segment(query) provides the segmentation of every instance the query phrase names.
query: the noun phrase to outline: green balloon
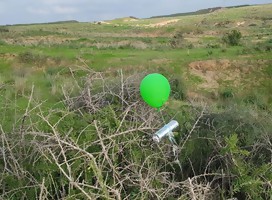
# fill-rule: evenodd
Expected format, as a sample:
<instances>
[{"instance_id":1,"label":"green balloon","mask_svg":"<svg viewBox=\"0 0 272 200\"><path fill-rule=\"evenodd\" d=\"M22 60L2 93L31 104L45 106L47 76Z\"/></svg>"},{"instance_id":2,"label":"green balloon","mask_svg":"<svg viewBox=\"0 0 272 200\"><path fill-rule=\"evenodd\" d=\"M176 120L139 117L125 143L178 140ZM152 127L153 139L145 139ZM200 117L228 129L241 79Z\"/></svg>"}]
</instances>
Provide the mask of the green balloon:
<instances>
[{"instance_id":1,"label":"green balloon","mask_svg":"<svg viewBox=\"0 0 272 200\"><path fill-rule=\"evenodd\" d=\"M140 87L140 93L143 99L146 103L152 107L156 108L160 108L168 99L170 94L170 85L167 79L162 75L157 73L147 75L141 82Z\"/></svg>"}]
</instances>

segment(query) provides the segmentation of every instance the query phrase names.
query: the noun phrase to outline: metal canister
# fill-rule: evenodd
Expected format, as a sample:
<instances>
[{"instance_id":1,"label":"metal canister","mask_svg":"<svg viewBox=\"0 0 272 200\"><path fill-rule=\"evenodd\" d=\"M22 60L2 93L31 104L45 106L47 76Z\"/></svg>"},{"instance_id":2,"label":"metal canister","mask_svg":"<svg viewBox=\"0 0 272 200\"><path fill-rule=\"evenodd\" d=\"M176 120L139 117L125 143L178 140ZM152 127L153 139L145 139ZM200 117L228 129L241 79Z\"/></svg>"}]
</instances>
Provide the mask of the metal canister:
<instances>
[{"instance_id":1,"label":"metal canister","mask_svg":"<svg viewBox=\"0 0 272 200\"><path fill-rule=\"evenodd\" d=\"M174 120L171 120L169 123L164 126L154 134L152 138L153 138L153 141L158 142L160 142L163 137L167 136L171 133L172 133L173 130L179 126L178 122Z\"/></svg>"}]
</instances>

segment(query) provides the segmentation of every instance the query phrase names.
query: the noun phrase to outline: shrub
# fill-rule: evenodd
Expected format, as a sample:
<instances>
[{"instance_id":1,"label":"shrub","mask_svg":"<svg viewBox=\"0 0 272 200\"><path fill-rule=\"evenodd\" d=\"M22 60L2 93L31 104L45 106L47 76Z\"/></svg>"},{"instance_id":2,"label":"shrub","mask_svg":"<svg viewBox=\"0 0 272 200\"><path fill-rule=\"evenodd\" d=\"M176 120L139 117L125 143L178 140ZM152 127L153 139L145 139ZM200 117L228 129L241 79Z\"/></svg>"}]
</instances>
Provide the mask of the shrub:
<instances>
[{"instance_id":1,"label":"shrub","mask_svg":"<svg viewBox=\"0 0 272 200\"><path fill-rule=\"evenodd\" d=\"M244 103L248 105L253 105L257 108L261 110L267 110L268 108L268 106L266 98L260 94L256 94L254 93L252 94L248 94L243 100Z\"/></svg>"},{"instance_id":2,"label":"shrub","mask_svg":"<svg viewBox=\"0 0 272 200\"><path fill-rule=\"evenodd\" d=\"M223 36L223 41L227 44L232 46L236 46L239 45L240 41L240 40L242 37L242 35L240 31L236 30L233 30L227 33Z\"/></svg>"},{"instance_id":3,"label":"shrub","mask_svg":"<svg viewBox=\"0 0 272 200\"><path fill-rule=\"evenodd\" d=\"M141 41L147 44L152 44L152 38L147 37L143 37L142 39L141 37Z\"/></svg>"},{"instance_id":4,"label":"shrub","mask_svg":"<svg viewBox=\"0 0 272 200\"><path fill-rule=\"evenodd\" d=\"M134 49L134 47L131 43L127 43L129 44L126 44L118 46L119 49Z\"/></svg>"},{"instance_id":5,"label":"shrub","mask_svg":"<svg viewBox=\"0 0 272 200\"><path fill-rule=\"evenodd\" d=\"M0 41L0 46L7 44L6 43L5 41L1 40Z\"/></svg>"},{"instance_id":6,"label":"shrub","mask_svg":"<svg viewBox=\"0 0 272 200\"><path fill-rule=\"evenodd\" d=\"M45 74L51 75L49 76L55 75L62 69L55 67L48 67L49 68L46 68L45 72L47 73Z\"/></svg>"},{"instance_id":7,"label":"shrub","mask_svg":"<svg viewBox=\"0 0 272 200\"><path fill-rule=\"evenodd\" d=\"M193 49L194 47L195 46L191 43L187 45L188 50L189 49Z\"/></svg>"},{"instance_id":8,"label":"shrub","mask_svg":"<svg viewBox=\"0 0 272 200\"><path fill-rule=\"evenodd\" d=\"M139 92L139 84L145 74L140 74L136 76L113 78L106 75L88 70L88 76L81 79L77 88L78 94L71 94L71 84L63 88L63 101L55 105L49 104L43 100L39 102L35 97L16 99L15 112L11 105L9 98L0 109L4 114L0 116L1 125L0 178L0 199L58 199L211 199L227 199L231 198L246 199L269 199L271 192L270 182L272 178L271 167L271 137L268 133L272 128L270 113L261 112L250 107L242 107L232 104L223 110L210 108L179 101L183 105L163 108L159 111L148 106L141 100ZM152 134L174 117L180 125L175 134L176 145L170 144L167 139L158 144L153 142L151 138ZM173 89L183 85L179 77L175 77L170 81Z\"/></svg>"},{"instance_id":9,"label":"shrub","mask_svg":"<svg viewBox=\"0 0 272 200\"><path fill-rule=\"evenodd\" d=\"M221 51L222 53L226 53L227 52L227 48L222 48Z\"/></svg>"},{"instance_id":10,"label":"shrub","mask_svg":"<svg viewBox=\"0 0 272 200\"><path fill-rule=\"evenodd\" d=\"M215 49L220 48L220 44L214 43L216 44L212 43L208 43L206 47L207 48Z\"/></svg>"},{"instance_id":11,"label":"shrub","mask_svg":"<svg viewBox=\"0 0 272 200\"><path fill-rule=\"evenodd\" d=\"M208 50L207 52L207 56L211 56L213 53L213 51L212 50Z\"/></svg>"},{"instance_id":12,"label":"shrub","mask_svg":"<svg viewBox=\"0 0 272 200\"><path fill-rule=\"evenodd\" d=\"M179 48L183 47L184 43L184 39L183 32L179 31L175 33L175 34L170 41L170 46L173 48Z\"/></svg>"},{"instance_id":13,"label":"shrub","mask_svg":"<svg viewBox=\"0 0 272 200\"><path fill-rule=\"evenodd\" d=\"M270 78L272 78L272 64L271 64L267 66L264 71L266 75Z\"/></svg>"},{"instance_id":14,"label":"shrub","mask_svg":"<svg viewBox=\"0 0 272 200\"><path fill-rule=\"evenodd\" d=\"M19 61L23 63L32 63L34 60L34 55L30 52L23 52L25 53L20 53L18 57Z\"/></svg>"},{"instance_id":15,"label":"shrub","mask_svg":"<svg viewBox=\"0 0 272 200\"><path fill-rule=\"evenodd\" d=\"M254 52L254 50L257 50L251 47L246 47L244 48L240 51L239 50L238 54L250 54Z\"/></svg>"},{"instance_id":16,"label":"shrub","mask_svg":"<svg viewBox=\"0 0 272 200\"><path fill-rule=\"evenodd\" d=\"M60 65L62 60L62 58L60 57L54 57L52 58L56 65Z\"/></svg>"},{"instance_id":17,"label":"shrub","mask_svg":"<svg viewBox=\"0 0 272 200\"><path fill-rule=\"evenodd\" d=\"M9 31L9 29L2 27L0 27L0 33L8 33Z\"/></svg>"},{"instance_id":18,"label":"shrub","mask_svg":"<svg viewBox=\"0 0 272 200\"><path fill-rule=\"evenodd\" d=\"M42 67L42 66L47 63L46 62L48 57L40 54L35 54L31 52L22 52L24 53L20 53L18 57L19 61L26 64L34 64L38 66L38 67Z\"/></svg>"},{"instance_id":19,"label":"shrub","mask_svg":"<svg viewBox=\"0 0 272 200\"><path fill-rule=\"evenodd\" d=\"M173 78L173 79L170 84L171 84L171 89L173 97L178 100L185 100L186 98L186 89L185 84L181 78Z\"/></svg>"},{"instance_id":20,"label":"shrub","mask_svg":"<svg viewBox=\"0 0 272 200\"><path fill-rule=\"evenodd\" d=\"M23 78L27 77L27 75L31 73L31 69L26 67L16 67L15 69L14 67L13 73L16 77L20 77Z\"/></svg>"},{"instance_id":21,"label":"shrub","mask_svg":"<svg viewBox=\"0 0 272 200\"><path fill-rule=\"evenodd\" d=\"M20 95L24 95L25 93L26 88L27 90L27 79L23 77L16 77L14 87L16 94L20 96Z\"/></svg>"},{"instance_id":22,"label":"shrub","mask_svg":"<svg viewBox=\"0 0 272 200\"><path fill-rule=\"evenodd\" d=\"M226 99L234 97L234 96L233 92L231 88L227 88L223 89L223 90L219 92L221 98Z\"/></svg>"}]
</instances>

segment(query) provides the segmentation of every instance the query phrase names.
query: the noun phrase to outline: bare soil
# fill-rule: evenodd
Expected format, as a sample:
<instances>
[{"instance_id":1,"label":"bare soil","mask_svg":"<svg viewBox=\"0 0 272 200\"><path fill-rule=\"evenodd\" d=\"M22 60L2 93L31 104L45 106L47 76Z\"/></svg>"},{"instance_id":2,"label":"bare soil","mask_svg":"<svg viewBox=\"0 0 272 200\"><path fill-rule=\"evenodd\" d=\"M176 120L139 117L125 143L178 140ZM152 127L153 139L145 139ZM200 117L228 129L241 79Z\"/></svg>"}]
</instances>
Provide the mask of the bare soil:
<instances>
[{"instance_id":1,"label":"bare soil","mask_svg":"<svg viewBox=\"0 0 272 200\"><path fill-rule=\"evenodd\" d=\"M4 54L0 54L0 58L6 60L10 61L8 60L14 60L16 58L16 54L8 53L2 53Z\"/></svg>"},{"instance_id":2,"label":"bare soil","mask_svg":"<svg viewBox=\"0 0 272 200\"><path fill-rule=\"evenodd\" d=\"M231 85L235 87L241 85L241 81L246 81L246 76L252 72L256 70L260 70L262 66L264 66L267 61L263 60L250 61L246 60L237 60L222 59L218 60L214 60L196 61L189 64L189 69L190 73L200 77L204 82L199 85L200 88L207 89L214 91L218 89L220 85L220 82L228 81Z\"/></svg>"},{"instance_id":3,"label":"bare soil","mask_svg":"<svg viewBox=\"0 0 272 200\"><path fill-rule=\"evenodd\" d=\"M48 44L61 44L74 40L76 40L76 38L66 38L55 36L36 36L34 37L30 36L32 37L28 37L10 38L5 40L6 43L9 44L14 44L27 45L27 46L31 45Z\"/></svg>"},{"instance_id":4,"label":"bare soil","mask_svg":"<svg viewBox=\"0 0 272 200\"><path fill-rule=\"evenodd\" d=\"M173 20L169 20L158 22L160 23L155 23L147 25L144 26L151 27L160 27L168 25L174 23L178 22L180 19L171 19Z\"/></svg>"}]
</instances>

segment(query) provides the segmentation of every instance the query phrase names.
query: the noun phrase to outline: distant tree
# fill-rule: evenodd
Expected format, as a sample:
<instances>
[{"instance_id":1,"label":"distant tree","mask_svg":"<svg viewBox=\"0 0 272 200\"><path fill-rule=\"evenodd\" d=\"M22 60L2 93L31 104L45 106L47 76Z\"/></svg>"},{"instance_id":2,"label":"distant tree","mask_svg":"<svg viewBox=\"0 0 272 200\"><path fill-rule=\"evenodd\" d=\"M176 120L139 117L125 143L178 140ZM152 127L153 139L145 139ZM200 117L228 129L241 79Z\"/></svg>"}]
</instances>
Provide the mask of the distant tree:
<instances>
[{"instance_id":1,"label":"distant tree","mask_svg":"<svg viewBox=\"0 0 272 200\"><path fill-rule=\"evenodd\" d=\"M242 35L240 31L236 30L232 30L232 31L226 33L223 37L223 41L227 44L232 45L230 46L235 46L239 45L240 41L240 40L242 37Z\"/></svg>"},{"instance_id":2,"label":"distant tree","mask_svg":"<svg viewBox=\"0 0 272 200\"><path fill-rule=\"evenodd\" d=\"M133 16L129 16L129 18L135 19L139 19L138 18Z\"/></svg>"}]
</instances>

